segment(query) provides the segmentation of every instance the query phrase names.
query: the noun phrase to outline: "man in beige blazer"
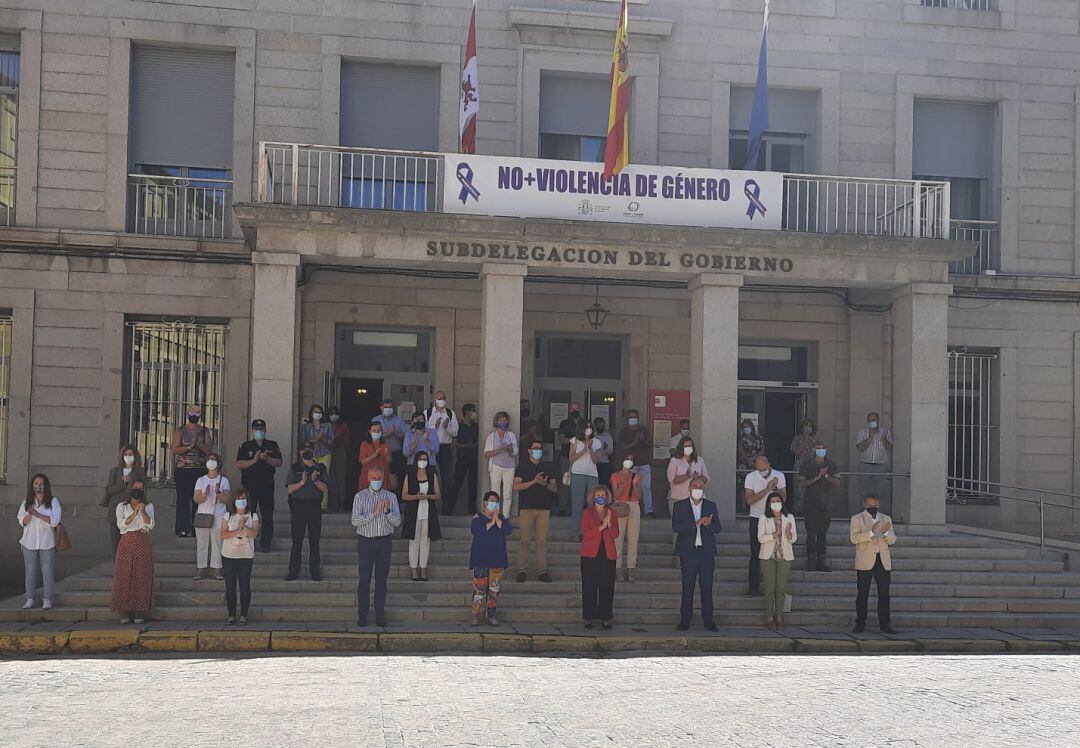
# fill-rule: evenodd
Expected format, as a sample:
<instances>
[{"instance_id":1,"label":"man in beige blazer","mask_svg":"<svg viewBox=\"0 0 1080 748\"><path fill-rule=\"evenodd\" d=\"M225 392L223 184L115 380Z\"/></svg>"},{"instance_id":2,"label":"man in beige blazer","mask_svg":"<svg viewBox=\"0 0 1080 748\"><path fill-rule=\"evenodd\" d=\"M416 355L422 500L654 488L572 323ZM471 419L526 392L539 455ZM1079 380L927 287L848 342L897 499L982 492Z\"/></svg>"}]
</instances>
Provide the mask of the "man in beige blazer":
<instances>
[{"instance_id":1,"label":"man in beige blazer","mask_svg":"<svg viewBox=\"0 0 1080 748\"><path fill-rule=\"evenodd\" d=\"M873 579L877 587L879 629L882 633L897 634L896 630L891 626L889 588L891 572L891 560L889 548L896 540L891 518L879 512L880 502L876 496L868 495L864 499L864 511L852 516L850 522L850 539L855 548L855 568L857 572L856 624L852 632L859 633L865 631L870 586Z\"/></svg>"}]
</instances>

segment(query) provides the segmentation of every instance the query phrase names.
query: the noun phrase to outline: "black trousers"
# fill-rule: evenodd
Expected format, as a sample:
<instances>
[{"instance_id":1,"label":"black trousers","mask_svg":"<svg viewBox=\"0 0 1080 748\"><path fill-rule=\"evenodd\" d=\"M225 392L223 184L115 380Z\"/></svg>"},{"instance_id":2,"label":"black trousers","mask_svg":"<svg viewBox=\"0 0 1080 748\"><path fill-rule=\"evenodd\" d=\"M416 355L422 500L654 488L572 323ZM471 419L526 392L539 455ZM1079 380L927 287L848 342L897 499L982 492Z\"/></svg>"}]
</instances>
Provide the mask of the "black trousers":
<instances>
[{"instance_id":1,"label":"black trousers","mask_svg":"<svg viewBox=\"0 0 1080 748\"><path fill-rule=\"evenodd\" d=\"M478 456L477 452L459 451L455 465L455 475L453 483L443 485L451 485L452 489L449 495L444 495L442 499L443 507L443 514L450 515L454 513L462 485L467 481L466 506L466 513L473 511L477 504L478 480Z\"/></svg>"},{"instance_id":2,"label":"black trousers","mask_svg":"<svg viewBox=\"0 0 1080 748\"><path fill-rule=\"evenodd\" d=\"M750 554L748 577L750 594L756 594L760 591L761 568L761 562L759 557L761 545L758 539L758 529L760 518L754 517L749 517L749 524Z\"/></svg>"},{"instance_id":3,"label":"black trousers","mask_svg":"<svg viewBox=\"0 0 1080 748\"><path fill-rule=\"evenodd\" d=\"M391 562L392 544L392 536L373 538L357 536L358 574L357 601L358 619L366 623L368 617L370 602L370 589L373 572L375 579L375 612L376 624L385 625L385 606L388 576Z\"/></svg>"},{"instance_id":4,"label":"black trousers","mask_svg":"<svg viewBox=\"0 0 1080 748\"><path fill-rule=\"evenodd\" d=\"M604 463L597 463L598 479L599 484L610 487L610 483L613 470L612 463L608 462Z\"/></svg>"},{"instance_id":5,"label":"black trousers","mask_svg":"<svg viewBox=\"0 0 1080 748\"><path fill-rule=\"evenodd\" d=\"M293 577L298 575L301 562L303 541L306 533L309 543L309 570L312 578L321 576L320 569L320 542L322 518L321 500L290 500L290 510L292 545L288 572L288 576Z\"/></svg>"},{"instance_id":6,"label":"black trousers","mask_svg":"<svg viewBox=\"0 0 1080 748\"><path fill-rule=\"evenodd\" d=\"M583 618L587 621L598 620L610 621L613 617L613 604L616 569L616 559L607 559L603 542L601 541L597 555L592 558L581 557L582 599Z\"/></svg>"},{"instance_id":7,"label":"black trousers","mask_svg":"<svg viewBox=\"0 0 1080 748\"><path fill-rule=\"evenodd\" d=\"M196 505L193 498L195 484L199 478L207 473L206 468L176 468L174 472L175 493L176 499L175 530L176 535L194 535L193 516L196 510Z\"/></svg>"},{"instance_id":8,"label":"black trousers","mask_svg":"<svg viewBox=\"0 0 1080 748\"><path fill-rule=\"evenodd\" d=\"M827 536L831 521L831 502L823 502L805 499L806 552L808 556L818 556L823 557L827 556Z\"/></svg>"},{"instance_id":9,"label":"black trousers","mask_svg":"<svg viewBox=\"0 0 1080 748\"><path fill-rule=\"evenodd\" d=\"M857 570L857 586L856 617L859 624L865 625L868 609L868 602L871 580L875 581L877 588L877 611L879 627L888 627L891 621L890 596L889 591L891 572L885 569L879 555L872 570Z\"/></svg>"},{"instance_id":10,"label":"black trousers","mask_svg":"<svg viewBox=\"0 0 1080 748\"><path fill-rule=\"evenodd\" d=\"M272 485L258 488L245 487L249 491L252 507L248 510L259 515L260 527L260 533L258 541L260 550L264 552L270 552L274 531L274 513L275 503L274 488Z\"/></svg>"},{"instance_id":11,"label":"black trousers","mask_svg":"<svg viewBox=\"0 0 1080 748\"><path fill-rule=\"evenodd\" d=\"M714 621L713 582L715 558L696 548L691 554L680 556L681 577L682 583L680 613L680 623L689 624L693 616L693 608L695 584L700 588L701 610L703 622L707 624Z\"/></svg>"},{"instance_id":12,"label":"black trousers","mask_svg":"<svg viewBox=\"0 0 1080 748\"><path fill-rule=\"evenodd\" d=\"M447 444L443 444L439 447L437 460L439 472L441 491L444 493L443 500L445 500L445 492L451 487L455 485L454 480L454 468L453 449L451 445Z\"/></svg>"},{"instance_id":13,"label":"black trousers","mask_svg":"<svg viewBox=\"0 0 1080 748\"><path fill-rule=\"evenodd\" d=\"M225 596L229 616L234 618L237 614L237 585L239 588L240 616L247 617L251 599L250 579L253 565L253 559L222 557L222 568L225 578Z\"/></svg>"}]
</instances>

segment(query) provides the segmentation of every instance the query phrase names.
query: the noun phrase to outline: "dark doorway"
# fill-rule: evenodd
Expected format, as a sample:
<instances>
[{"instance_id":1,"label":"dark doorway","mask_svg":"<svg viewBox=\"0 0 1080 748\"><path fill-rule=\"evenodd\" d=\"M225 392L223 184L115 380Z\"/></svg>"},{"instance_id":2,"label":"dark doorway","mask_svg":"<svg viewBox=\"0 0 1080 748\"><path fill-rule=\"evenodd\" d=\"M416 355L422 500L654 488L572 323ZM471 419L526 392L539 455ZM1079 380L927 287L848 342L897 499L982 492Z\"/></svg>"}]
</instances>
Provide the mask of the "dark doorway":
<instances>
[{"instance_id":1,"label":"dark doorway","mask_svg":"<svg viewBox=\"0 0 1080 748\"><path fill-rule=\"evenodd\" d=\"M793 464L793 457L790 451L790 446L797 431L799 422L805 415L805 394L797 392L788 392L769 390L765 394L764 422L761 431L766 437L766 453L772 466L780 470L790 470Z\"/></svg>"},{"instance_id":2,"label":"dark doorway","mask_svg":"<svg viewBox=\"0 0 1080 748\"><path fill-rule=\"evenodd\" d=\"M340 397L339 401L342 417L349 427L350 442L346 449L347 461L346 486L349 491L354 491L359 483L360 468L358 455L360 444L366 433L371 419L378 415L383 393L383 380L377 379L342 378L340 382Z\"/></svg>"}]
</instances>

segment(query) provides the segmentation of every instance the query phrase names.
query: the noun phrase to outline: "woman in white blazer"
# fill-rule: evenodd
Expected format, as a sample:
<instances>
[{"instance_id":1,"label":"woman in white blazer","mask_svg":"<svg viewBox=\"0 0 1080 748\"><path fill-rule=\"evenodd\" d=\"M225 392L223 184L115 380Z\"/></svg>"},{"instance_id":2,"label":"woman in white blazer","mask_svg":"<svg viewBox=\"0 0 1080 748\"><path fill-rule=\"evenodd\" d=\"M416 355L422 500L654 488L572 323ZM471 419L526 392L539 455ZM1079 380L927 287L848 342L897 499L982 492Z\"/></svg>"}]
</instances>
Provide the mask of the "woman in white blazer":
<instances>
[{"instance_id":1,"label":"woman in white blazer","mask_svg":"<svg viewBox=\"0 0 1080 748\"><path fill-rule=\"evenodd\" d=\"M797 538L796 523L782 494L774 491L766 497L766 513L758 525L758 540L761 545L759 558L762 562L765 581L765 591L764 596L767 628L782 629L785 597L791 564L794 558L793 546Z\"/></svg>"}]
</instances>

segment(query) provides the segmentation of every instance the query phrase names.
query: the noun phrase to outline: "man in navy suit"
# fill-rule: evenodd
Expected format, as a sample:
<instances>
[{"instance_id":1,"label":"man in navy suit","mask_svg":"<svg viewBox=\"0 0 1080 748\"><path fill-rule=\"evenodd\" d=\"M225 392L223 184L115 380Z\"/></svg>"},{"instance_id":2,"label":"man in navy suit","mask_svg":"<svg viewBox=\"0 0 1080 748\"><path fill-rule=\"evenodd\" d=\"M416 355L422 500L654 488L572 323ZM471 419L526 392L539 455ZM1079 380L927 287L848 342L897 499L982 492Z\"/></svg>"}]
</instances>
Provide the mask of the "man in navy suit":
<instances>
[{"instance_id":1,"label":"man in navy suit","mask_svg":"<svg viewBox=\"0 0 1080 748\"><path fill-rule=\"evenodd\" d=\"M717 627L713 619L713 579L716 550L716 535L720 532L721 527L715 503L704 498L705 477L696 476L690 482L690 498L676 502L672 514L672 527L677 536L674 554L679 557L681 564L682 586L679 631L688 631L693 612L693 601L695 582L700 586L701 610L705 628L710 631L716 631Z\"/></svg>"}]
</instances>

